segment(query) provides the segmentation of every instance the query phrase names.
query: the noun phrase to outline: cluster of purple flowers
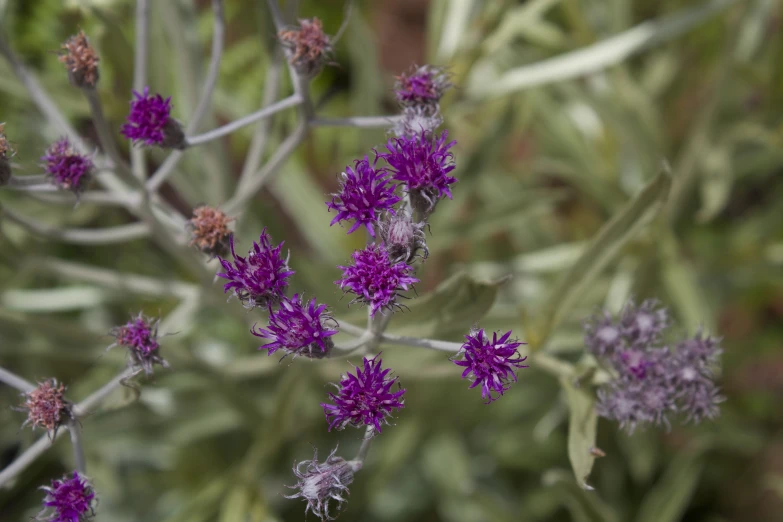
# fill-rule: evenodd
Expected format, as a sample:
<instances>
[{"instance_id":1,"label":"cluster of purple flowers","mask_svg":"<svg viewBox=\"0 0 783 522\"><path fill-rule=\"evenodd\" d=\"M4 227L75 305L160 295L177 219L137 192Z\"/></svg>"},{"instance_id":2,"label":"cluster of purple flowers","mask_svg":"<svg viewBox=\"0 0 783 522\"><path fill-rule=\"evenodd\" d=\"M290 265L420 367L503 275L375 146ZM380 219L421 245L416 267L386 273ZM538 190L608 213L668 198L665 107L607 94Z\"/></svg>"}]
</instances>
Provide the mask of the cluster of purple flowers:
<instances>
[{"instance_id":1,"label":"cluster of purple flowers","mask_svg":"<svg viewBox=\"0 0 783 522\"><path fill-rule=\"evenodd\" d=\"M597 413L603 417L616 421L630 433L637 427L650 424L670 426L669 416L681 415L688 421L696 422L716 417L719 413L718 404L723 400L715 383L714 371L722 351L718 340L699 332L694 337L676 342L671 347L664 344L663 334L671 324L667 311L654 300L646 300L641 305L627 304L616 320L605 310L585 322L585 342L587 349L601 361L609 365L614 378L598 390Z\"/></svg>"}]
</instances>

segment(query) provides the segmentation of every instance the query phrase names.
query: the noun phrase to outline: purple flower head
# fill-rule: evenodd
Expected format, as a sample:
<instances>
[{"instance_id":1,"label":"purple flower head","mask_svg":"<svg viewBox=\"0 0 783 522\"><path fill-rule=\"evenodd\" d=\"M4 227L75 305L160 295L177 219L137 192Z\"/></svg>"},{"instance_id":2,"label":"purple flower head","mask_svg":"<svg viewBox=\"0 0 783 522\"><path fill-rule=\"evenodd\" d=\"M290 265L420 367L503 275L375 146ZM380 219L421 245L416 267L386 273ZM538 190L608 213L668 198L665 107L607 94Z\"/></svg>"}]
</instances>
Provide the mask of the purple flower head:
<instances>
[{"instance_id":1,"label":"purple flower head","mask_svg":"<svg viewBox=\"0 0 783 522\"><path fill-rule=\"evenodd\" d=\"M416 106L404 107L401 117L395 121L395 123L391 130L392 134L398 137L410 137L419 134L433 134L437 129L443 123L443 119L437 107L433 108L426 107Z\"/></svg>"},{"instance_id":2,"label":"purple flower head","mask_svg":"<svg viewBox=\"0 0 783 522\"><path fill-rule=\"evenodd\" d=\"M361 466L360 462L349 462L335 455L337 448L335 448L323 462L318 462L318 454L316 449L312 460L306 460L294 465L293 470L295 476L299 479L296 485L286 487L299 490L294 494L285 496L290 499L303 498L307 503L305 513L310 511L323 520L333 520L329 513L330 501L336 501L339 509L346 500L343 496L349 493L347 486L352 483L354 474Z\"/></svg>"},{"instance_id":3,"label":"purple flower head","mask_svg":"<svg viewBox=\"0 0 783 522\"><path fill-rule=\"evenodd\" d=\"M33 430L37 428L44 428L52 439L57 435L57 429L68 421L74 418L71 403L64 398L66 387L55 379L49 379L43 382L39 383L38 387L27 393L23 393L24 401L20 408L14 408L20 411L27 412L27 418L22 426L30 425Z\"/></svg>"},{"instance_id":4,"label":"purple flower head","mask_svg":"<svg viewBox=\"0 0 783 522\"><path fill-rule=\"evenodd\" d=\"M431 213L438 199L444 196L452 198L450 186L458 180L448 174L454 170L453 154L449 150L457 141L447 142L448 132L444 131L440 137L424 132L415 135L389 139L386 146L388 152L378 155L387 161L392 171L392 178L403 183L411 196L414 207L426 214Z\"/></svg>"},{"instance_id":5,"label":"purple flower head","mask_svg":"<svg viewBox=\"0 0 783 522\"><path fill-rule=\"evenodd\" d=\"M66 137L50 145L45 155L40 158L46 171L57 185L64 189L70 190L77 194L81 192L88 182L94 167L93 163L89 156L79 154L71 145Z\"/></svg>"},{"instance_id":6,"label":"purple flower head","mask_svg":"<svg viewBox=\"0 0 783 522\"><path fill-rule=\"evenodd\" d=\"M115 338L115 342L109 347L118 346L123 346L128 349L129 359L131 366L140 366L148 376L153 373L153 364L159 364L166 369L169 365L159 354L158 332L157 334L159 320L148 319L140 313L125 325L113 328L111 333Z\"/></svg>"},{"instance_id":7,"label":"purple flower head","mask_svg":"<svg viewBox=\"0 0 783 522\"><path fill-rule=\"evenodd\" d=\"M336 427L342 429L349 425L356 427L360 427L364 425L372 427L376 432L381 433L381 424L388 424L388 419L393 409L403 408L404 404L401 398L406 390L398 387L397 391L392 391L392 387L397 383L397 377L389 378L391 369L381 369L381 356L377 355L371 359L363 357L363 370L356 366L356 375L349 373L345 374L337 386L338 394L330 393L329 395L334 404L322 403L323 408L329 425L329 430Z\"/></svg>"},{"instance_id":8,"label":"purple flower head","mask_svg":"<svg viewBox=\"0 0 783 522\"><path fill-rule=\"evenodd\" d=\"M336 334L339 330L326 328L325 323L337 324L326 309L326 305L317 305L315 297L308 303L303 303L302 299L297 293L290 299L282 297L277 311L273 311L270 304L269 309L269 325L264 329L254 327L251 331L255 336L267 339L271 341L258 349L267 349L269 356L279 350L283 350L286 355L291 354L295 357L301 355L311 358L321 358L326 357L334 346L330 337Z\"/></svg>"},{"instance_id":9,"label":"purple flower head","mask_svg":"<svg viewBox=\"0 0 783 522\"><path fill-rule=\"evenodd\" d=\"M621 313L619 326L622 330L624 335L630 344L647 344L657 341L660 337L663 331L670 325L670 321L667 310L659 305L658 301L654 299L647 299L639 307L632 302L628 302Z\"/></svg>"},{"instance_id":10,"label":"purple flower head","mask_svg":"<svg viewBox=\"0 0 783 522\"><path fill-rule=\"evenodd\" d=\"M46 493L43 503L43 509L35 519L40 521L53 522L84 522L94 516L93 506L95 499L95 493L90 483L77 472L73 472L70 479L67 474L62 480L53 480L50 486L41 487Z\"/></svg>"},{"instance_id":11,"label":"purple flower head","mask_svg":"<svg viewBox=\"0 0 783 522\"><path fill-rule=\"evenodd\" d=\"M419 67L413 66L409 73L404 73L399 76L395 84L395 96L402 106L427 106L436 105L447 89L453 85L448 80L448 75L443 68L429 65Z\"/></svg>"},{"instance_id":12,"label":"purple flower head","mask_svg":"<svg viewBox=\"0 0 783 522\"><path fill-rule=\"evenodd\" d=\"M238 256L235 251L233 234L230 238L229 242L234 264L218 256L224 271L216 275L230 281L224 285L224 292L232 291L247 309L259 306L264 306L279 301L288 286L288 278L295 273L288 266L288 260L281 257L282 242L274 248L271 243L271 238L266 232L266 226L262 231L258 243L254 242L253 247L246 257Z\"/></svg>"},{"instance_id":13,"label":"purple flower head","mask_svg":"<svg viewBox=\"0 0 783 522\"><path fill-rule=\"evenodd\" d=\"M353 219L355 222L348 232L350 234L363 225L371 236L375 237L373 223L377 221L381 212L385 210L394 212L392 208L401 198L393 194L397 186L389 184L387 169L376 167L378 156L371 166L366 155L363 160L356 160L353 170L349 165L341 176L341 183L340 192L333 195L331 202L326 202L327 208L338 212L329 225L346 220Z\"/></svg>"},{"instance_id":14,"label":"purple flower head","mask_svg":"<svg viewBox=\"0 0 783 522\"><path fill-rule=\"evenodd\" d=\"M719 404L726 399L720 394L718 389L714 382L715 375L713 369L716 365L722 352L718 339L703 335L701 330L692 338L683 340L677 344L673 356L674 373L672 377L672 383L676 389L675 393L680 400L680 410L686 417L686 421L692 421L697 423L704 419L714 419L719 413Z\"/></svg>"},{"instance_id":15,"label":"purple flower head","mask_svg":"<svg viewBox=\"0 0 783 522\"><path fill-rule=\"evenodd\" d=\"M466 341L462 346L456 357L462 356L462 360L454 360L455 364L465 368L461 376L465 378L472 374L472 382L470 389L481 385L482 391L482 397L489 403L502 396L509 387L512 381L517 382L515 369L528 368L523 363L527 357L520 357L517 348L524 343L513 340L509 341L512 332L508 331L499 338L497 332L492 334L492 339L485 335L484 329L474 329L465 337ZM498 396L492 397L493 391Z\"/></svg>"},{"instance_id":16,"label":"purple flower head","mask_svg":"<svg viewBox=\"0 0 783 522\"><path fill-rule=\"evenodd\" d=\"M386 248L393 263L402 261L411 264L417 255L424 259L428 258L429 252L426 244L424 231L425 223L415 223L406 212L394 214L389 213L383 221L379 222L380 232L382 241Z\"/></svg>"},{"instance_id":17,"label":"purple flower head","mask_svg":"<svg viewBox=\"0 0 783 522\"><path fill-rule=\"evenodd\" d=\"M409 286L420 281L411 275L413 269L405 261L393 262L387 250L376 244L372 244L361 250L356 251L352 254L353 264L349 266L338 266L343 272L342 279L334 282L345 292L350 292L356 295L352 302L360 302L370 307L370 313L373 318L379 309L390 309L401 306L395 301L401 292L408 290Z\"/></svg>"},{"instance_id":18,"label":"purple flower head","mask_svg":"<svg viewBox=\"0 0 783 522\"><path fill-rule=\"evenodd\" d=\"M135 143L142 143L148 146L156 145L165 148L176 148L181 149L186 146L184 134L179 124L170 115L172 107L170 97L165 99L159 94L149 95L149 87L145 87L142 93L132 91L135 99L131 101L131 109L127 117L127 121L121 128L121 133Z\"/></svg>"},{"instance_id":19,"label":"purple flower head","mask_svg":"<svg viewBox=\"0 0 783 522\"><path fill-rule=\"evenodd\" d=\"M620 351L626 346L626 342L623 336L623 332L619 325L614 324L612 316L607 311L603 311L584 321L584 341L587 348L591 353L597 357L603 357L612 355Z\"/></svg>"}]
</instances>

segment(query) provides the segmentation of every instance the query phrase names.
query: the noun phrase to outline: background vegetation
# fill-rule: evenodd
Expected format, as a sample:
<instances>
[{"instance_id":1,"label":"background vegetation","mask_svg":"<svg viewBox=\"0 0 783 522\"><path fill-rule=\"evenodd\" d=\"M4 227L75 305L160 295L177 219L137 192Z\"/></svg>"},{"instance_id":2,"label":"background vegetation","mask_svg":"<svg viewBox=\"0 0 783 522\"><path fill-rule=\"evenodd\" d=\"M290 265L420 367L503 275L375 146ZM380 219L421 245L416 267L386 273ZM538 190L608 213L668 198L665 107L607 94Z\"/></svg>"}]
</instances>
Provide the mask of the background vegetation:
<instances>
[{"instance_id":1,"label":"background vegetation","mask_svg":"<svg viewBox=\"0 0 783 522\"><path fill-rule=\"evenodd\" d=\"M599 421L597 445L608 455L597 460L586 492L572 478L567 451L568 409L559 382L533 365L503 399L486 407L443 354L388 346L383 354L408 390L406 407L375 442L340 520L429 521L774 521L783 509L783 416L779 407L783 385L783 16L777 1L512 0L360 1L330 66L313 82L313 94L323 114L334 116L393 114L392 78L414 62L449 65L458 86L441 105L450 134L457 139L455 201L441 204L431 221L430 251L412 312L393 317L390 332L458 340L476 319L487 329L512 329L534 349L577 363L583 356L580 321L601 305L616 312L629 296L658 298L669 306L682 334L704 327L724 338L722 386L727 399L717 422L627 435ZM89 474L98 485L100 521L235 522L303 519L303 503L284 499L292 463L337 445L350 456L359 444L360 431L328 433L320 406L328 383L349 367L345 360L283 362L260 353L247 325L259 318L219 299L190 300L184 308L171 298L112 290L63 276L40 260L55 258L167 280L188 278L181 266L146 239L119 245L83 247L37 237L11 223L1 223L0 364L33 381L56 375L78 400L111 378L125 362L121 351L106 352L109 329L139 310L165 316L177 311L162 347L173 367L144 382L140 397L124 388L83 422ZM332 283L340 265L363 240L329 224L324 202L343 166L385 140L383 130L314 129L296 153L258 195L238 227L246 243L265 226L291 249L294 287L332 305L340 318L361 320ZM133 69L133 2L126 0L0 1L1 31L82 133L95 141L88 108L53 54L80 27L91 37L101 56L101 94L115 130L127 112ZM212 24L208 1L152 1L150 85L173 96L175 116L187 122L206 68ZM263 1L227 0L227 41L209 129L258 109L264 87L273 32ZM196 203L221 204L236 180L254 129L250 128L187 153L164 196L186 212ZM4 61L0 65L0 117L18 152L14 160L21 172L38 173L38 156L58 134L32 104ZM662 159L671 163L673 186L654 201L658 214L612 243L602 263L564 286L559 281L594 237L659 171ZM0 520L21 521L36 513L42 494L36 489L72 466L68 442L60 441L0 495ZM125 211L88 204L52 204L19 192L2 191L0 204L56 226L100 227L132 220ZM37 437L18 428L24 416L8 409L20 401L13 389L0 387L0 466L4 466ZM343 2L335 0L300 1L300 17L318 16L332 34L342 22ZM585 48L593 51L544 71L524 66ZM275 144L293 129L292 111L274 119ZM596 63L594 74L560 78L557 73ZM547 319L565 296L571 301L554 325ZM510 272L514 279L498 288L487 283ZM159 150L148 155L151 168L166 157ZM607 52L621 63L600 64Z\"/></svg>"}]
</instances>

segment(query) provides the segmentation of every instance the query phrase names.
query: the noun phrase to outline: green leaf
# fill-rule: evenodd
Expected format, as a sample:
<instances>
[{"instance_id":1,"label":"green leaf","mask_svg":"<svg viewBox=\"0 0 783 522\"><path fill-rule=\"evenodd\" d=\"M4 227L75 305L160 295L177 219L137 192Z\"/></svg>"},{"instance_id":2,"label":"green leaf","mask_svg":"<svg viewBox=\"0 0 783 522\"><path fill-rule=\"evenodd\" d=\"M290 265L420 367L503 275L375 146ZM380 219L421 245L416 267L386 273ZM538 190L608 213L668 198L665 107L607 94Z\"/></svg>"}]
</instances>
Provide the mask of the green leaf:
<instances>
[{"instance_id":1,"label":"green leaf","mask_svg":"<svg viewBox=\"0 0 783 522\"><path fill-rule=\"evenodd\" d=\"M676 522L681 520L700 478L704 465L702 458L703 452L703 449L689 449L674 458L664 474L646 496L642 502L636 522Z\"/></svg>"},{"instance_id":2,"label":"green leaf","mask_svg":"<svg viewBox=\"0 0 783 522\"><path fill-rule=\"evenodd\" d=\"M617 517L610 507L601 500L597 493L585 490L577 485L564 471L553 470L545 473L543 479L544 485L553 486L561 491L560 497L572 516L572 520L576 522L617 522Z\"/></svg>"},{"instance_id":3,"label":"green leaf","mask_svg":"<svg viewBox=\"0 0 783 522\"><path fill-rule=\"evenodd\" d=\"M592 469L596 457L593 452L595 445L597 426L597 416L594 406L595 400L593 394L582 388L575 387L571 378L561 378L560 383L566 393L566 398L570 412L569 421L568 444L568 454L578 485L585 489L592 489L586 481Z\"/></svg>"},{"instance_id":4,"label":"green leaf","mask_svg":"<svg viewBox=\"0 0 783 522\"><path fill-rule=\"evenodd\" d=\"M553 330L558 326L579 300L589 286L599 274L616 256L619 252L659 211L669 192L672 181L668 172L665 168L649 183L618 214L602 227L586 249L556 285L544 307L543 322L544 326L537 340L539 347Z\"/></svg>"}]
</instances>

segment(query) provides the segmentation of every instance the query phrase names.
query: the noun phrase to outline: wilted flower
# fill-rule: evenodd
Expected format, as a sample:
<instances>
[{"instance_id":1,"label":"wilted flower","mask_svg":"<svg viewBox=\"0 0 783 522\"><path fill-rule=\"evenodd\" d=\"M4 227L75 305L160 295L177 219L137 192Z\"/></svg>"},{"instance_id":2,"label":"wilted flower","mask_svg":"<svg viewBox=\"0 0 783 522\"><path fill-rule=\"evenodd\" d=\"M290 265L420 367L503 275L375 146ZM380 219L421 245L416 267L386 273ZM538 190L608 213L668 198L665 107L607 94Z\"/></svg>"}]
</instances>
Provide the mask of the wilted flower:
<instances>
[{"instance_id":1,"label":"wilted flower","mask_svg":"<svg viewBox=\"0 0 783 522\"><path fill-rule=\"evenodd\" d=\"M46 171L57 185L64 189L70 190L77 194L81 192L89 181L94 167L93 163L89 156L79 154L71 145L66 137L50 145L45 155L40 158Z\"/></svg>"},{"instance_id":2,"label":"wilted flower","mask_svg":"<svg viewBox=\"0 0 783 522\"><path fill-rule=\"evenodd\" d=\"M456 357L462 356L462 360L454 360L455 364L465 368L462 374L463 379L472 375L471 389L481 385L482 396L487 402L491 402L502 396L510 386L511 382L517 382L516 369L529 367L521 363L528 357L521 357L517 349L524 343L513 340L509 341L512 332L508 331L499 338L497 333L493 333L491 341L483 329L474 329L464 338L466 339ZM492 392L497 394L494 398Z\"/></svg>"},{"instance_id":3,"label":"wilted flower","mask_svg":"<svg viewBox=\"0 0 783 522\"><path fill-rule=\"evenodd\" d=\"M387 250L376 243L368 246L363 250L357 250L352 254L353 264L349 266L338 266L343 272L342 279L334 282L345 292L350 292L356 295L352 302L360 302L370 307L370 313L373 317L378 310L384 308L388 309L401 306L395 301L402 291L408 291L409 285L420 281L411 275L413 270L405 261L393 262Z\"/></svg>"},{"instance_id":4,"label":"wilted flower","mask_svg":"<svg viewBox=\"0 0 783 522\"><path fill-rule=\"evenodd\" d=\"M670 320L666 309L661 307L659 302L654 299L647 299L640 306L636 306L633 302L628 302L621 313L620 322L619 326L627 340L630 344L647 344L659 340L662 333L670 324Z\"/></svg>"},{"instance_id":5,"label":"wilted flower","mask_svg":"<svg viewBox=\"0 0 783 522\"><path fill-rule=\"evenodd\" d=\"M375 237L373 223L377 221L381 212L387 210L393 212L392 207L402 199L394 194L396 186L389 183L387 170L375 166L377 158L371 166L366 156L361 160L356 160L353 170L349 165L341 176L341 183L340 192L333 195L331 202L326 202L328 209L337 211L337 215L331 220L330 226L338 222L351 219L355 221L348 233L355 231L358 227L363 225L371 236Z\"/></svg>"},{"instance_id":6,"label":"wilted flower","mask_svg":"<svg viewBox=\"0 0 783 522\"><path fill-rule=\"evenodd\" d=\"M321 358L326 357L334 346L330 337L338 333L336 329L329 329L325 327L326 323L330 322L336 326L336 323L326 309L326 305L317 305L315 297L308 303L303 303L302 299L297 293L290 299L282 297L277 311L272 310L271 304L269 308L269 324L266 329L256 328L250 329L254 336L271 340L258 349L267 349L269 356L279 350L283 350L286 354L301 355L312 358Z\"/></svg>"},{"instance_id":7,"label":"wilted flower","mask_svg":"<svg viewBox=\"0 0 783 522\"><path fill-rule=\"evenodd\" d=\"M98 63L99 59L94 49L90 44L84 32L80 31L79 33L69 38L61 47L66 52L59 56L59 61L66 65L71 83L76 86L82 88L94 88L99 78Z\"/></svg>"},{"instance_id":8,"label":"wilted flower","mask_svg":"<svg viewBox=\"0 0 783 522\"><path fill-rule=\"evenodd\" d=\"M451 199L450 185L458 180L448 174L454 170L453 154L448 151L457 141L446 142L449 133L445 130L439 138L427 133L390 139L386 147L389 152L378 155L385 159L392 169L392 178L403 183L411 196L411 201L415 209L426 215L432 211L439 198L445 196Z\"/></svg>"},{"instance_id":9,"label":"wilted flower","mask_svg":"<svg viewBox=\"0 0 783 522\"><path fill-rule=\"evenodd\" d=\"M124 325L113 328L111 333L115 338L115 342L109 347L118 346L127 347L131 366L140 366L147 375L152 374L154 364L158 364L167 369L168 363L159 355L158 326L159 321L148 318L140 314Z\"/></svg>"},{"instance_id":10,"label":"wilted flower","mask_svg":"<svg viewBox=\"0 0 783 522\"><path fill-rule=\"evenodd\" d=\"M433 108L417 106L404 107L401 117L396 120L391 132L398 137L411 137L418 134L433 134L437 129L443 123L443 119L437 107Z\"/></svg>"},{"instance_id":11,"label":"wilted flower","mask_svg":"<svg viewBox=\"0 0 783 522\"><path fill-rule=\"evenodd\" d=\"M713 370L717 364L722 350L717 339L704 335L699 330L694 337L677 343L673 357L673 364L675 368L673 383L676 389L676 394L680 401L679 409L686 417L687 421L699 422L704 419L713 419L719 415L719 404L726 399L720 395L718 387L714 383L715 376Z\"/></svg>"},{"instance_id":12,"label":"wilted flower","mask_svg":"<svg viewBox=\"0 0 783 522\"><path fill-rule=\"evenodd\" d=\"M413 66L408 74L404 73L398 77L395 86L395 96L402 106L431 106L436 105L447 89L453 85L448 81L448 75L443 68L429 65L419 67Z\"/></svg>"},{"instance_id":13,"label":"wilted flower","mask_svg":"<svg viewBox=\"0 0 783 522\"><path fill-rule=\"evenodd\" d=\"M430 255L426 244L424 231L425 223L417 223L413 221L408 213L404 212L394 214L390 213L379 224L381 239L389 254L392 263L403 261L410 264L419 251L422 251L421 257L425 259Z\"/></svg>"},{"instance_id":14,"label":"wilted flower","mask_svg":"<svg viewBox=\"0 0 783 522\"><path fill-rule=\"evenodd\" d=\"M74 418L71 403L64 398L66 387L53 378L40 383L38 387L31 391L23 394L24 402L18 410L27 412L27 418L22 426L30 425L34 429L40 427L48 431L50 438L55 437L60 426Z\"/></svg>"},{"instance_id":15,"label":"wilted flower","mask_svg":"<svg viewBox=\"0 0 783 522\"><path fill-rule=\"evenodd\" d=\"M282 44L289 52L289 60L299 74L310 76L318 73L332 51L329 37L324 33L321 21L317 18L300 20L298 28L284 30L279 32L279 37Z\"/></svg>"},{"instance_id":16,"label":"wilted flower","mask_svg":"<svg viewBox=\"0 0 783 522\"><path fill-rule=\"evenodd\" d=\"M0 186L6 185L9 181L12 175L10 162L9 161L9 157L11 154L11 149L5 134L5 123L0 123Z\"/></svg>"},{"instance_id":17,"label":"wilted flower","mask_svg":"<svg viewBox=\"0 0 783 522\"><path fill-rule=\"evenodd\" d=\"M349 493L347 486L352 483L354 474L361 466L360 462L349 462L335 455L337 448L335 448L323 462L318 462L318 454L316 449L312 460L306 460L294 465L293 472L299 480L295 486L286 486L299 492L285 497L290 499L303 498L307 503L305 513L310 511L323 520L334 520L329 511L330 500L337 501L339 510L345 500L342 496Z\"/></svg>"},{"instance_id":18,"label":"wilted flower","mask_svg":"<svg viewBox=\"0 0 783 522\"><path fill-rule=\"evenodd\" d=\"M295 273L288 266L288 260L281 257L282 242L274 248L271 243L271 238L266 232L266 226L262 231L258 243L254 242L253 247L246 257L238 256L235 251L233 234L229 238L230 250L234 259L234 264L222 258L218 258L225 272L216 275L229 281L224 286L224 292L233 291L235 295L246 308L252 308L256 306L266 306L270 303L276 302L283 296L288 285L288 278Z\"/></svg>"},{"instance_id":19,"label":"wilted flower","mask_svg":"<svg viewBox=\"0 0 783 522\"><path fill-rule=\"evenodd\" d=\"M391 391L392 387L397 383L397 377L387 378L391 369L381 369L381 357L377 355L371 359L363 357L363 370L356 366L356 374L346 373L337 386L338 394L330 393L329 395L334 404L321 403L329 424L329 430L336 427L342 429L349 425L360 427L364 425L372 427L376 432L381 433L381 424L388 424L388 418L394 409L404 408L404 404L401 398L405 391L398 386L398 391Z\"/></svg>"},{"instance_id":20,"label":"wilted flower","mask_svg":"<svg viewBox=\"0 0 783 522\"><path fill-rule=\"evenodd\" d=\"M34 519L49 522L84 522L94 516L93 506L95 499L95 493L93 488L86 478L82 477L78 472L73 472L70 479L67 474L62 480L53 480L49 487L41 487L46 493L43 503L44 508Z\"/></svg>"},{"instance_id":21,"label":"wilted flower","mask_svg":"<svg viewBox=\"0 0 783 522\"><path fill-rule=\"evenodd\" d=\"M225 256L228 252L231 232L228 225L235 219L229 217L219 209L205 205L197 207L193 210L193 216L188 222L186 226L191 235L190 246L196 246L204 253L212 257L217 256Z\"/></svg>"},{"instance_id":22,"label":"wilted flower","mask_svg":"<svg viewBox=\"0 0 783 522\"><path fill-rule=\"evenodd\" d=\"M170 97L165 99L159 94L149 95L149 87L145 87L142 93L132 91L135 99L131 101L131 108L125 124L121 127L121 133L129 139L137 143L142 143L148 146L155 145L165 148L185 149L186 145L185 136L178 122L170 116L172 107Z\"/></svg>"}]
</instances>

